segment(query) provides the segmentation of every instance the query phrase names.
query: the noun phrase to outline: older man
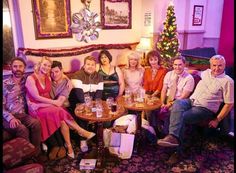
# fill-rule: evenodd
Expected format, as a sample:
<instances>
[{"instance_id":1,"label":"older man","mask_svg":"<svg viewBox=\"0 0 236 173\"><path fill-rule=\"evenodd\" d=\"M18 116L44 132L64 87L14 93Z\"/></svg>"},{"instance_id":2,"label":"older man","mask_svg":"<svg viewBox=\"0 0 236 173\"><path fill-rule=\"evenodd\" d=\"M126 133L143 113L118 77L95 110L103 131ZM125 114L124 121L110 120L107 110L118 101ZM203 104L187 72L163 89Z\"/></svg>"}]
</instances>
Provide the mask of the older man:
<instances>
[{"instance_id":1,"label":"older man","mask_svg":"<svg viewBox=\"0 0 236 173\"><path fill-rule=\"evenodd\" d=\"M203 120L212 119L209 123L209 127L216 128L221 121L225 118L232 108L234 103L234 80L224 73L226 63L224 57L220 55L214 55L210 60L210 69L205 70L201 74L201 79L197 85L193 93L189 99L181 99L175 101L172 108L170 117L169 134L163 139L158 140L157 144L161 146L170 147L178 146L182 140L184 129L185 124L195 124ZM225 104L216 116L216 114L222 102Z\"/></svg>"},{"instance_id":2,"label":"older man","mask_svg":"<svg viewBox=\"0 0 236 173\"><path fill-rule=\"evenodd\" d=\"M40 121L37 119L32 117L26 113L27 107L25 97L25 81L26 77L24 75L26 64L22 58L16 57L11 60L12 75L8 78L3 81L3 128L12 134L17 137L21 137L31 142L37 149L37 153L39 154L41 150L40 148L41 136L41 128Z\"/></svg>"}]
</instances>

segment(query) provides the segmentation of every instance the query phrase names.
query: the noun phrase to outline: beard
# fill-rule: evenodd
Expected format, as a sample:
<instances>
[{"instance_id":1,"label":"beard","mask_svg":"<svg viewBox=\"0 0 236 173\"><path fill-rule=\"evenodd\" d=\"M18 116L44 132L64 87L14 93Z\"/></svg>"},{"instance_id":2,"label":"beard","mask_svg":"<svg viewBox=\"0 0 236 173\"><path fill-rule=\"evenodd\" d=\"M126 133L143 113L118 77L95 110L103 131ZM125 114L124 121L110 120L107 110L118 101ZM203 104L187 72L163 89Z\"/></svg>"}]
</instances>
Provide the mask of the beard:
<instances>
[{"instance_id":1,"label":"beard","mask_svg":"<svg viewBox=\"0 0 236 173\"><path fill-rule=\"evenodd\" d=\"M12 71L13 75L17 78L21 78L24 74L24 72L22 71L16 70L18 71Z\"/></svg>"}]
</instances>

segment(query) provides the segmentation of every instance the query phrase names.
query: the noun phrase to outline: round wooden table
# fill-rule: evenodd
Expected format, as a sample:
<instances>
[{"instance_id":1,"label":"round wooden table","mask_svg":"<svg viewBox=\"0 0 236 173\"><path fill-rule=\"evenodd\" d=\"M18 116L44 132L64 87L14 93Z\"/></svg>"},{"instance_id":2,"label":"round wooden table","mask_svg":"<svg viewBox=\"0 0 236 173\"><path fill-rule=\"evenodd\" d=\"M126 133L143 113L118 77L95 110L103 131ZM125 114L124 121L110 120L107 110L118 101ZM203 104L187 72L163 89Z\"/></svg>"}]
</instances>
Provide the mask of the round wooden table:
<instances>
[{"instance_id":1,"label":"round wooden table","mask_svg":"<svg viewBox=\"0 0 236 173\"><path fill-rule=\"evenodd\" d=\"M122 96L117 99L119 104L119 105L123 105L127 110L132 110L136 112L137 118L137 128L135 140L134 152L137 152L139 144L141 140L141 135L142 117L142 112L145 111L151 111L160 108L162 103L161 102L159 98L151 98L149 95L149 99L145 98L143 102L138 102L133 100L135 99L131 98L131 103L127 103L125 97L126 96ZM146 96L147 98L147 95Z\"/></svg>"},{"instance_id":2,"label":"round wooden table","mask_svg":"<svg viewBox=\"0 0 236 173\"><path fill-rule=\"evenodd\" d=\"M95 105L95 101L92 102L93 106L93 107L91 111L86 111L87 108L84 103L80 104L77 105L74 112L77 117L87 121L93 122L97 124L97 135L98 155L97 166L100 167L101 167L103 159L104 153L103 133L103 124L104 122L108 122L116 119L124 115L125 111L125 108L117 102L117 111L115 112L111 112L111 111L106 103L106 101L102 101L102 105L103 109L102 113L102 117L98 117L96 116Z\"/></svg>"}]
</instances>

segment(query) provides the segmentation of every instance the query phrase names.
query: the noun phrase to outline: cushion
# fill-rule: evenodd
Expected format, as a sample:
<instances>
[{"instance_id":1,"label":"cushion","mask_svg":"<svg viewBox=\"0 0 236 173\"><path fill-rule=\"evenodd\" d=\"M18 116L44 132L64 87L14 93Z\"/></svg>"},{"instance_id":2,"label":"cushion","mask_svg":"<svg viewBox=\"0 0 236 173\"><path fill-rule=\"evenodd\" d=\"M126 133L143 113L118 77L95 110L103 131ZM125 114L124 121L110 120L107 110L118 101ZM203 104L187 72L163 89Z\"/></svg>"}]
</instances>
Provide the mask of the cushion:
<instances>
[{"instance_id":1,"label":"cushion","mask_svg":"<svg viewBox=\"0 0 236 173\"><path fill-rule=\"evenodd\" d=\"M3 131L3 142L7 141L13 138L13 137L8 131L4 130Z\"/></svg>"},{"instance_id":2,"label":"cushion","mask_svg":"<svg viewBox=\"0 0 236 173\"><path fill-rule=\"evenodd\" d=\"M22 166L9 170L5 171L5 173L42 173L44 172L43 167L43 166L37 163L31 163L33 164L29 164Z\"/></svg>"},{"instance_id":3,"label":"cushion","mask_svg":"<svg viewBox=\"0 0 236 173\"><path fill-rule=\"evenodd\" d=\"M96 50L78 55L74 55L68 56L65 54L65 56L61 57L51 57L52 60L56 60L61 62L63 65L63 69L65 73L72 73L78 70L83 66L85 57L91 55L95 57L96 58L98 58L99 52L102 50ZM117 62L117 58L122 55L123 58L124 52L126 56L126 53L131 49L125 48L123 49L108 49L112 56L112 60L111 64L114 65L118 65ZM31 69L33 68L35 64L39 62L41 58L41 56L30 55L26 55L25 58L27 64L27 68Z\"/></svg>"},{"instance_id":4,"label":"cushion","mask_svg":"<svg viewBox=\"0 0 236 173\"><path fill-rule=\"evenodd\" d=\"M6 169L10 168L17 165L30 158L35 154L36 150L34 146L29 142L26 139L18 137L18 138L13 139L4 143L3 146L3 164Z\"/></svg>"}]
</instances>

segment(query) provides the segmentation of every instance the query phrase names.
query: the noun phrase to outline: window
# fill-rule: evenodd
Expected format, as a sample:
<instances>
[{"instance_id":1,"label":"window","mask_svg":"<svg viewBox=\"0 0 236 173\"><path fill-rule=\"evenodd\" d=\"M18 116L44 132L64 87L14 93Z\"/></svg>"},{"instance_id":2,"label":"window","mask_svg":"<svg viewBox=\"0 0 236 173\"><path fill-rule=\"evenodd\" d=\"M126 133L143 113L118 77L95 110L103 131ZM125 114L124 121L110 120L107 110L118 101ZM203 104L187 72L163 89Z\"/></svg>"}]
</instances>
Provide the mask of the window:
<instances>
[{"instance_id":1,"label":"window","mask_svg":"<svg viewBox=\"0 0 236 173\"><path fill-rule=\"evenodd\" d=\"M10 14L8 3L8 1L7 0L3 0L3 65L8 65L13 57L15 56L14 46L12 30Z\"/></svg>"}]
</instances>

